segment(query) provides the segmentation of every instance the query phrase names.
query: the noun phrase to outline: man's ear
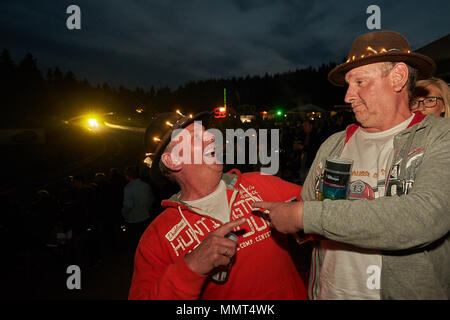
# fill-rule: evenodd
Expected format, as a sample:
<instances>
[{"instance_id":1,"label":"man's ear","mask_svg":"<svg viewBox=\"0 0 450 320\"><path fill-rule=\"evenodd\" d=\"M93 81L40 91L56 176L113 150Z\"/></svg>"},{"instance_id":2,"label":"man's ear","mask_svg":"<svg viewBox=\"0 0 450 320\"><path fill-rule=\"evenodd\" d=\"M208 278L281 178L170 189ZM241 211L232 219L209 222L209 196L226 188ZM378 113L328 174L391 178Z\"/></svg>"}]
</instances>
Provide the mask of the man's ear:
<instances>
[{"instance_id":1,"label":"man's ear","mask_svg":"<svg viewBox=\"0 0 450 320\"><path fill-rule=\"evenodd\" d=\"M396 92L400 92L405 86L407 84L409 72L408 68L405 63L397 63L393 68L390 73L391 81L393 88Z\"/></svg>"},{"instance_id":2,"label":"man's ear","mask_svg":"<svg viewBox=\"0 0 450 320\"><path fill-rule=\"evenodd\" d=\"M161 160L165 166L169 169L173 171L178 171L180 170L182 166L182 162L180 158L173 154L168 152L162 153Z\"/></svg>"}]
</instances>

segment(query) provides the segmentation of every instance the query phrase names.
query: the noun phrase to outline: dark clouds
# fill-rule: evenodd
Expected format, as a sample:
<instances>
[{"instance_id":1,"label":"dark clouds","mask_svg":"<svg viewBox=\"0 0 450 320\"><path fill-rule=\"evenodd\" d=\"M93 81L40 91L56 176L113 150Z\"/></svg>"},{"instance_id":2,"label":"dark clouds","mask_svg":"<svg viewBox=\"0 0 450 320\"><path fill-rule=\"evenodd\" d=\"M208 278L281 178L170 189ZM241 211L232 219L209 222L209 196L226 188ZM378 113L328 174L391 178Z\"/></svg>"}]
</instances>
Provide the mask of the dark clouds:
<instances>
[{"instance_id":1,"label":"dark clouds","mask_svg":"<svg viewBox=\"0 0 450 320\"><path fill-rule=\"evenodd\" d=\"M446 0L436 1L311 1L263 1L251 0L215 1L211 0L171 1L164 0L144 1L97 0L93 1L15 1L2 4L0 15L0 34L2 46L10 50L15 61L22 58L28 50L37 58L39 66L44 71L49 67L59 66L63 70L72 70L80 78L86 78L94 83L107 82L115 86L122 85L132 88L138 85L147 89L152 85L159 87L167 85L174 88L189 81L213 78L280 73L311 65L315 66L332 61L338 62L346 55L353 39L366 31L367 7L372 4L380 5L382 29L400 31L408 38L413 49L417 49L449 33L448 20L449 4ZM71 31L66 28L66 7L76 3L81 9L81 30Z\"/></svg>"}]
</instances>

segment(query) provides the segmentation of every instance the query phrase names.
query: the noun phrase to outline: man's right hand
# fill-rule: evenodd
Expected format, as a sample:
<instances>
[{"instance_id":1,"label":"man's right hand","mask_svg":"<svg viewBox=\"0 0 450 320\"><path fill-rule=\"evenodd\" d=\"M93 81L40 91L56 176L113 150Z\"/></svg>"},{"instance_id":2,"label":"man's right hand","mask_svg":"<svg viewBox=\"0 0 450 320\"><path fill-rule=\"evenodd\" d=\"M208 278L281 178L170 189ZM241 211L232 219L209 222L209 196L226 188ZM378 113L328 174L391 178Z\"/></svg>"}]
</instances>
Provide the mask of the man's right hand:
<instances>
[{"instance_id":1,"label":"man's right hand","mask_svg":"<svg viewBox=\"0 0 450 320\"><path fill-rule=\"evenodd\" d=\"M226 238L225 235L232 231L235 228L245 223L247 219L243 218L244 219L235 220L227 223L212 232L202 241L198 247L184 257L189 268L196 273L204 275L210 273L215 267L228 265L236 252L237 246L236 242Z\"/></svg>"}]
</instances>

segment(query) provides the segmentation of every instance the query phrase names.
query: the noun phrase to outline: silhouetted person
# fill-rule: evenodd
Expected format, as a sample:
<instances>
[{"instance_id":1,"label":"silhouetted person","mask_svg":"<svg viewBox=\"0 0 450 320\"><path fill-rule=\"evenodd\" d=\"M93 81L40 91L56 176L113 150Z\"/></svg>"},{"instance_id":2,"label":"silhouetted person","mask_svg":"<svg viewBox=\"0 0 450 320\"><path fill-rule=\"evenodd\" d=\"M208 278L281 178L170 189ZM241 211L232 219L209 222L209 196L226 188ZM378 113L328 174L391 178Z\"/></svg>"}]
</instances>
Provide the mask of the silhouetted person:
<instances>
[{"instance_id":1,"label":"silhouetted person","mask_svg":"<svg viewBox=\"0 0 450 320\"><path fill-rule=\"evenodd\" d=\"M303 129L302 140L302 151L300 171L300 177L299 184L303 184L307 174L308 173L321 142L321 137L318 135L317 130L314 126L312 121L308 119L304 120L302 125Z\"/></svg>"},{"instance_id":2,"label":"silhouetted person","mask_svg":"<svg viewBox=\"0 0 450 320\"><path fill-rule=\"evenodd\" d=\"M96 238L95 213L95 191L91 186L86 184L85 178L81 175L77 175L72 178L72 199L70 204L66 207L66 212L69 223L73 233L73 239L72 243L76 260L81 264L86 262L88 266L92 266L98 262L98 242Z\"/></svg>"},{"instance_id":3,"label":"silhouetted person","mask_svg":"<svg viewBox=\"0 0 450 320\"><path fill-rule=\"evenodd\" d=\"M122 214L123 196L124 188L127 183L125 176L121 174L118 168L112 168L109 170L110 192L110 200L111 210L108 215L108 219L112 224L111 228L112 228L111 232L113 233L113 241L111 244L112 249L117 249L119 244L119 232L121 232L120 226L125 224L124 217L123 219Z\"/></svg>"},{"instance_id":4,"label":"silhouetted person","mask_svg":"<svg viewBox=\"0 0 450 320\"><path fill-rule=\"evenodd\" d=\"M35 200L32 205L32 214L30 220L32 226L33 240L37 242L34 244L42 248L48 243L56 244L56 235L61 226L61 220L59 208L57 200L53 197L50 194L47 190L42 189L37 192L35 196Z\"/></svg>"},{"instance_id":5,"label":"silhouetted person","mask_svg":"<svg viewBox=\"0 0 450 320\"><path fill-rule=\"evenodd\" d=\"M140 237L150 222L150 209L154 201L154 197L150 185L143 181L139 177L139 170L137 166L129 166L126 170L126 177L129 182L124 189L124 197L122 209L122 214L127 224L128 237L130 249L133 253L136 248L139 241Z\"/></svg>"},{"instance_id":6,"label":"silhouetted person","mask_svg":"<svg viewBox=\"0 0 450 320\"><path fill-rule=\"evenodd\" d=\"M94 236L98 250L98 257L101 258L104 248L108 247L113 237L111 234L113 232L112 227L112 220L111 213L112 209L110 185L106 178L106 176L102 171L95 174L93 186L95 191L94 206L95 206L92 218L95 232Z\"/></svg>"}]
</instances>

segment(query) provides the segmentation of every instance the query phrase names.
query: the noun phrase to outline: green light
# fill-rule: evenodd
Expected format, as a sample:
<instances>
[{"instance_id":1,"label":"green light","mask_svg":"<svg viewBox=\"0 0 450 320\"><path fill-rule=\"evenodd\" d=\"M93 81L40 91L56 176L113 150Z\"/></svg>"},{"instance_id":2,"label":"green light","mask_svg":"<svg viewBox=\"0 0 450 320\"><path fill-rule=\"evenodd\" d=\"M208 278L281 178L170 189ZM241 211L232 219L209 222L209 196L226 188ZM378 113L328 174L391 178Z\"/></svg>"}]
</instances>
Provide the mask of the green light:
<instances>
[{"instance_id":1,"label":"green light","mask_svg":"<svg viewBox=\"0 0 450 320\"><path fill-rule=\"evenodd\" d=\"M226 107L226 88L224 88L224 107Z\"/></svg>"},{"instance_id":2,"label":"green light","mask_svg":"<svg viewBox=\"0 0 450 320\"><path fill-rule=\"evenodd\" d=\"M277 115L282 115L282 111L280 109L278 112L277 110Z\"/></svg>"}]
</instances>

